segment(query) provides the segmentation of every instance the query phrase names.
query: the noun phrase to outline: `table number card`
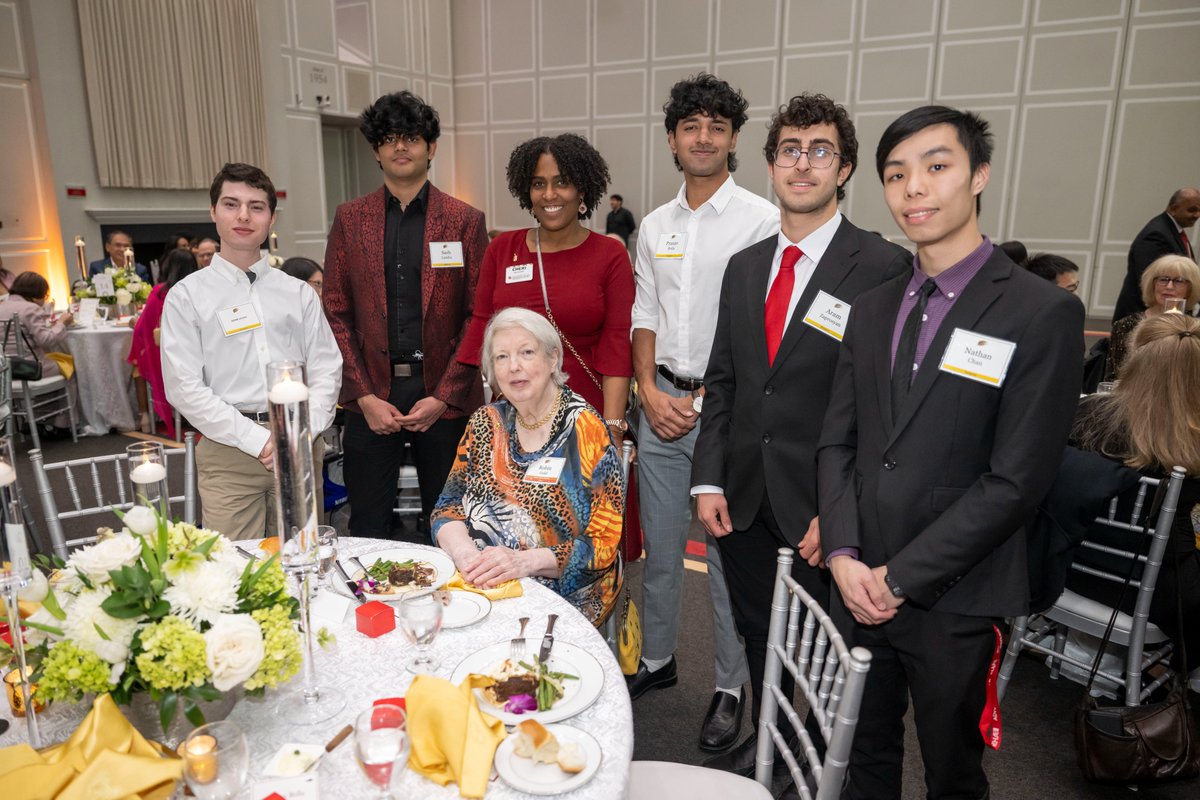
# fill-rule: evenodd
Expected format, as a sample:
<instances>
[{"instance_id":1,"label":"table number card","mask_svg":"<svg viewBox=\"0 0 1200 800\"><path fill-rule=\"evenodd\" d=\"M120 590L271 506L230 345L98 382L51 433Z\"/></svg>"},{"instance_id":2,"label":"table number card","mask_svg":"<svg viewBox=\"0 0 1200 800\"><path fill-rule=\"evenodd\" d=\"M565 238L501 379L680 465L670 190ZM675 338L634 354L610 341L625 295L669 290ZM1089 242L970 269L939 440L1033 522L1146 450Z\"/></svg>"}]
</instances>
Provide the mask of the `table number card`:
<instances>
[{"instance_id":1,"label":"table number card","mask_svg":"<svg viewBox=\"0 0 1200 800\"><path fill-rule=\"evenodd\" d=\"M93 325L96 318L99 301L97 298L84 298L79 301L79 310L76 319L77 325L89 327Z\"/></svg>"},{"instance_id":2,"label":"table number card","mask_svg":"<svg viewBox=\"0 0 1200 800\"><path fill-rule=\"evenodd\" d=\"M115 296L115 290L112 276L102 273L95 276L92 281L94 290L97 297L110 297Z\"/></svg>"}]
</instances>

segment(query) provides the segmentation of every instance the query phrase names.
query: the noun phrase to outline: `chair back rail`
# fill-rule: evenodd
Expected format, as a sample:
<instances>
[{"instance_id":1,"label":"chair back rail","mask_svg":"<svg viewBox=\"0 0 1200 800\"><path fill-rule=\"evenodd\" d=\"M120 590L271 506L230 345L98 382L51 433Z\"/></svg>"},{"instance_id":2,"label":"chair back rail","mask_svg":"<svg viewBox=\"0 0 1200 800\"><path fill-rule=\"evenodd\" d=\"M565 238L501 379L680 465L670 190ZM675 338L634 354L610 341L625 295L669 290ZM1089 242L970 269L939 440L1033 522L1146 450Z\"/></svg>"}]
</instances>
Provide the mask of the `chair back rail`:
<instances>
[{"instance_id":1,"label":"chair back rail","mask_svg":"<svg viewBox=\"0 0 1200 800\"><path fill-rule=\"evenodd\" d=\"M80 518L132 507L133 501L127 489L128 471L128 454L118 453L86 459L76 459L46 464L39 448L28 453L34 466L35 481L55 553L65 559L71 548L94 541L95 535L66 540L62 525L63 520ZM183 448L167 448L165 453L168 470L183 463L183 493L169 496L169 503L183 505L182 521L196 523L196 496L195 433L187 432ZM62 472L70 498L70 507L61 511L49 478L52 472ZM85 498L80 485L87 486L89 477L91 494ZM116 488L106 491L106 483ZM76 470L83 472L82 476L76 476Z\"/></svg>"},{"instance_id":2,"label":"chair back rail","mask_svg":"<svg viewBox=\"0 0 1200 800\"><path fill-rule=\"evenodd\" d=\"M817 786L815 800L833 800L840 796L871 658L866 648L849 648L824 609L790 575L795 554L788 548L779 549L769 628L762 708L760 713L755 779L769 789L772 784L772 768L775 756L781 757L791 773L799 795L807 800L814 799L798 762L789 749L776 721L781 711L800 740L803 758L807 763ZM798 690L802 693L827 745L823 763L805 723L780 688L784 669L792 677Z\"/></svg>"}]
</instances>

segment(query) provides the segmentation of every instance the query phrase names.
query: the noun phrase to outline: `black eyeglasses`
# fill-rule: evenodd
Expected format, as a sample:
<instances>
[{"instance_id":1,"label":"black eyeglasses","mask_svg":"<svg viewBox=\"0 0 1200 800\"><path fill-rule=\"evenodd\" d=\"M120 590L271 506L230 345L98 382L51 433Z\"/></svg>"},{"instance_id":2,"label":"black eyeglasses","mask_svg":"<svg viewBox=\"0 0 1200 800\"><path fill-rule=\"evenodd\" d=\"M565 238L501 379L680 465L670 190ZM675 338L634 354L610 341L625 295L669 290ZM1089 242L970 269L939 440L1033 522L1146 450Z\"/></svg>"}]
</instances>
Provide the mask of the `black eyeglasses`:
<instances>
[{"instance_id":1,"label":"black eyeglasses","mask_svg":"<svg viewBox=\"0 0 1200 800\"><path fill-rule=\"evenodd\" d=\"M1191 284L1191 281L1185 278L1179 277L1160 276L1155 278L1155 282L1158 286L1167 287L1175 285L1185 286Z\"/></svg>"},{"instance_id":2,"label":"black eyeglasses","mask_svg":"<svg viewBox=\"0 0 1200 800\"><path fill-rule=\"evenodd\" d=\"M829 167L833 162L835 158L840 158L840 154L827 145L819 145L806 149L790 145L783 145L776 151L774 161L775 165L784 168L794 167L799 161L801 155L806 155L812 168L821 169Z\"/></svg>"},{"instance_id":3,"label":"black eyeglasses","mask_svg":"<svg viewBox=\"0 0 1200 800\"><path fill-rule=\"evenodd\" d=\"M394 146L401 142L408 146L413 146L423 140L422 136L418 134L409 134L389 133L381 138L377 146Z\"/></svg>"}]
</instances>

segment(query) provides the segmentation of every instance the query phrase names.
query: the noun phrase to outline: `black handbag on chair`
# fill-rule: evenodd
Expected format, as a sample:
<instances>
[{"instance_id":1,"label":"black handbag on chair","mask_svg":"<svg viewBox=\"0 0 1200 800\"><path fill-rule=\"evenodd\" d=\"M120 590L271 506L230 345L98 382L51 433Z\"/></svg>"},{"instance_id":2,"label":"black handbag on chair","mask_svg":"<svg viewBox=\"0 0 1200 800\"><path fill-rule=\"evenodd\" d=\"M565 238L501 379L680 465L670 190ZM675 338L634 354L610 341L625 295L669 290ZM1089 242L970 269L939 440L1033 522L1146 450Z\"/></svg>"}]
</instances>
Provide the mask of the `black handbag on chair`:
<instances>
[{"instance_id":1,"label":"black handbag on chair","mask_svg":"<svg viewBox=\"0 0 1200 800\"><path fill-rule=\"evenodd\" d=\"M42 379L42 364L38 358L33 344L16 317L12 317L4 322L4 332L2 348L8 360L13 380L26 381L34 381ZM9 344L14 328L17 332L15 351L10 350Z\"/></svg>"}]
</instances>

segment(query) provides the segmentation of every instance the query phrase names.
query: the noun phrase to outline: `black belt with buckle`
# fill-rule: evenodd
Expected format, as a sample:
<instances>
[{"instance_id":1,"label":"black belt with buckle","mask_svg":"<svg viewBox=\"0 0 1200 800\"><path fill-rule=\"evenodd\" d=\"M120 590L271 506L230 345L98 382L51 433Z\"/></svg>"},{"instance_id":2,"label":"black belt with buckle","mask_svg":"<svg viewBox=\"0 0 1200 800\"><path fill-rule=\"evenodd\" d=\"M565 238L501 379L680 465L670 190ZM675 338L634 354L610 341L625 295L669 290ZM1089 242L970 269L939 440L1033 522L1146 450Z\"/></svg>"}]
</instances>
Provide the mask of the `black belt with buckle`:
<instances>
[{"instance_id":1,"label":"black belt with buckle","mask_svg":"<svg viewBox=\"0 0 1200 800\"><path fill-rule=\"evenodd\" d=\"M704 383L702 379L683 378L676 375L663 365L658 365L657 372L671 383L678 389L685 391L696 391L703 387Z\"/></svg>"},{"instance_id":2,"label":"black belt with buckle","mask_svg":"<svg viewBox=\"0 0 1200 800\"><path fill-rule=\"evenodd\" d=\"M269 412L239 411L243 416L258 423L269 423Z\"/></svg>"},{"instance_id":3,"label":"black belt with buckle","mask_svg":"<svg viewBox=\"0 0 1200 800\"><path fill-rule=\"evenodd\" d=\"M392 358L391 368L393 377L411 377L417 375L423 374L423 354L420 350L412 353L405 353Z\"/></svg>"}]
</instances>

